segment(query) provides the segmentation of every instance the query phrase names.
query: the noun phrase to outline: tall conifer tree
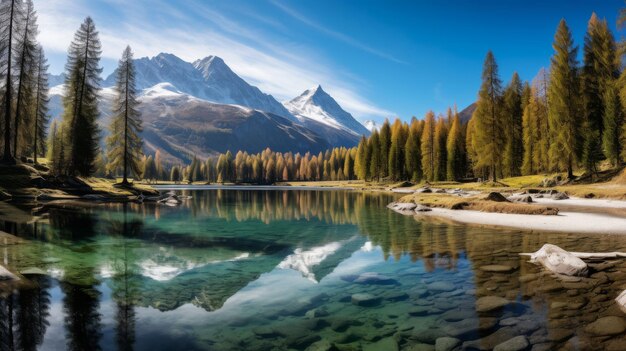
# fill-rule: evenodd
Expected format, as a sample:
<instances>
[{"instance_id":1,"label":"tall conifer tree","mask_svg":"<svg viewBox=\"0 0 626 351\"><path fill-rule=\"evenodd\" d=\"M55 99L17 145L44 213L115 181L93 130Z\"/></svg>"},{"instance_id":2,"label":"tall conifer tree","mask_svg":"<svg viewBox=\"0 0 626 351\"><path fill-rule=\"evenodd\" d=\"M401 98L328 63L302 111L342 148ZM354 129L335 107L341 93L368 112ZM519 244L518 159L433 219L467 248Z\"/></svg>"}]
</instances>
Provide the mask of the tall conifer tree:
<instances>
[{"instance_id":1,"label":"tall conifer tree","mask_svg":"<svg viewBox=\"0 0 626 351\"><path fill-rule=\"evenodd\" d=\"M446 179L447 165L447 136L448 132L447 127L447 120L440 116L437 121L435 128L434 145L435 161L434 168L434 180L438 181L442 181Z\"/></svg>"},{"instance_id":2,"label":"tall conifer tree","mask_svg":"<svg viewBox=\"0 0 626 351\"><path fill-rule=\"evenodd\" d=\"M4 91L2 104L4 115L4 148L2 161L6 164L15 164L15 159L11 151L11 144L13 113L13 81L14 71L16 44L20 23L22 16L22 0L7 0L0 2L0 62L4 76Z\"/></svg>"},{"instance_id":3,"label":"tall conifer tree","mask_svg":"<svg viewBox=\"0 0 626 351\"><path fill-rule=\"evenodd\" d=\"M448 134L447 145L447 180L457 180L463 177L465 162L464 141L462 135L462 127L459 115L455 112L450 130Z\"/></svg>"},{"instance_id":4,"label":"tall conifer tree","mask_svg":"<svg viewBox=\"0 0 626 351\"><path fill-rule=\"evenodd\" d=\"M139 104L137 97L135 74L135 69L133 61L133 54L130 47L126 47L119 62L116 72L116 96L113 109L114 114L110 128L110 135L107 141L109 150L108 155L109 164L106 166L109 170L113 171L121 168L123 176L122 184L128 184L128 176L130 172L136 175L140 175L140 159L142 155L142 150L143 144L139 134L142 130L142 125L139 112L137 108ZM193 179L200 178L197 171Z\"/></svg>"},{"instance_id":5,"label":"tall conifer tree","mask_svg":"<svg viewBox=\"0 0 626 351\"><path fill-rule=\"evenodd\" d=\"M552 135L550 147L550 158L558 170L565 170L569 179L573 178L573 170L578 158L578 151L581 143L580 130L581 113L579 99L579 84L577 54L577 49L574 45L571 33L565 21L561 20L556 32L553 45L555 52L551 60L551 74L548 95L549 106L548 117Z\"/></svg>"},{"instance_id":6,"label":"tall conifer tree","mask_svg":"<svg viewBox=\"0 0 626 351\"><path fill-rule=\"evenodd\" d=\"M26 0L23 5L23 11L22 18L19 30L20 34L17 41L16 68L18 72L16 83L16 96L15 119L13 141L13 151L15 158L30 146L32 141L32 126L34 119L32 107L35 103L34 98L34 89L36 82L37 53L38 47L36 41L36 37L38 32L37 25L37 19L32 0Z\"/></svg>"},{"instance_id":7,"label":"tall conifer tree","mask_svg":"<svg viewBox=\"0 0 626 351\"><path fill-rule=\"evenodd\" d=\"M69 49L66 70L65 94L63 98L64 111L63 116L65 125L66 143L68 147L68 159L69 173L88 176L94 172L94 163L98 154L98 138L99 132L96 122L98 115L98 95L101 69L99 63L101 52L101 46L95 24L91 18L87 17L76 33Z\"/></svg>"},{"instance_id":8,"label":"tall conifer tree","mask_svg":"<svg viewBox=\"0 0 626 351\"><path fill-rule=\"evenodd\" d=\"M421 140L421 160L423 176L424 180L429 181L435 180L435 163L436 165L435 156L435 114L430 110L426 115Z\"/></svg>"},{"instance_id":9,"label":"tall conifer tree","mask_svg":"<svg viewBox=\"0 0 626 351\"><path fill-rule=\"evenodd\" d=\"M502 93L501 82L498 73L498 68L493 53L489 51L484 62L481 87L479 91L479 95L476 110L474 114L475 121L474 130L475 136L474 147L476 148L477 166L489 167L491 181L496 181L498 176L498 168L500 164L506 139L505 128L505 123L502 117Z\"/></svg>"},{"instance_id":10,"label":"tall conifer tree","mask_svg":"<svg viewBox=\"0 0 626 351\"><path fill-rule=\"evenodd\" d=\"M33 143L32 145L34 161L36 164L38 156L45 153L45 148L46 130L49 119L49 110L48 106L49 102L48 89L48 64L42 47L38 46L36 57L36 76L34 90L35 105L34 114L34 121L32 133L33 137Z\"/></svg>"},{"instance_id":11,"label":"tall conifer tree","mask_svg":"<svg viewBox=\"0 0 626 351\"><path fill-rule=\"evenodd\" d=\"M389 159L389 152L391 145L391 128L389 120L385 120L379 131L379 136L380 162L379 166L380 178L383 178L389 175L388 171Z\"/></svg>"},{"instance_id":12,"label":"tall conifer tree","mask_svg":"<svg viewBox=\"0 0 626 351\"><path fill-rule=\"evenodd\" d=\"M523 158L522 135L522 117L523 113L522 106L522 84L518 74L515 71L510 82L504 91L503 104L504 102L503 110L505 122L504 125L506 138L503 159L503 166L502 173L506 176L519 176Z\"/></svg>"},{"instance_id":13,"label":"tall conifer tree","mask_svg":"<svg viewBox=\"0 0 626 351\"><path fill-rule=\"evenodd\" d=\"M422 123L415 118L413 118L410 126L405 148L406 153L405 156L405 164L406 172L410 180L414 181L418 181L422 178L421 155L421 135Z\"/></svg>"}]
</instances>

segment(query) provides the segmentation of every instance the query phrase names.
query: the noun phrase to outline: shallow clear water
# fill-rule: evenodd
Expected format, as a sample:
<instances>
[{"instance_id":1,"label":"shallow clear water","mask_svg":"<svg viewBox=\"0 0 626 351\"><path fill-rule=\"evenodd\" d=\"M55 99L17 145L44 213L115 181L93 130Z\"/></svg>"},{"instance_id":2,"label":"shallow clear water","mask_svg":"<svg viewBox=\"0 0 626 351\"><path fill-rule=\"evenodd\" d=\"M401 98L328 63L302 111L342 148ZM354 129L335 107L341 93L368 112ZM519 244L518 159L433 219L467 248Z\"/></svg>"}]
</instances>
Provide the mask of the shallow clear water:
<instances>
[{"instance_id":1,"label":"shallow clear water","mask_svg":"<svg viewBox=\"0 0 626 351\"><path fill-rule=\"evenodd\" d=\"M0 257L5 267L23 272L27 280L15 285L0 281L0 349L85 350L284 350L288 349L343 350L430 350L443 336L456 337L457 349L489 349L516 336L525 336L529 349L626 349L626 336L619 329L611 333L595 320L608 316L625 317L613 300L626 286L626 266L622 260L596 266L591 278L559 279L526 262L518 253L535 251L547 242L575 251L626 251L626 236L555 234L481 228L399 215L385 208L392 196L345 191L263 190L212 190L181 192L192 197L178 208L151 204L64 205L1 207L0 229L30 240L21 244L0 243ZM502 302L496 296L510 301L500 308L489 308Z\"/></svg>"}]
</instances>

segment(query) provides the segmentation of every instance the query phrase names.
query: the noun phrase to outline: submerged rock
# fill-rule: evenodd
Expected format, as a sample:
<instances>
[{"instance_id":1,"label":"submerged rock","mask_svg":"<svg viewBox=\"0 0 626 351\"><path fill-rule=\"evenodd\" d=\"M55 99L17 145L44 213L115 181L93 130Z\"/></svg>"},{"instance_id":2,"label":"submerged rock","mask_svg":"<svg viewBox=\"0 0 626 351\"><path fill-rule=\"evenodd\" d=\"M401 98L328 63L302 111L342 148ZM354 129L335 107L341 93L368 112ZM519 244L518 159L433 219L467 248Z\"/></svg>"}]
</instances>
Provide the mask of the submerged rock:
<instances>
[{"instance_id":1,"label":"submerged rock","mask_svg":"<svg viewBox=\"0 0 626 351\"><path fill-rule=\"evenodd\" d=\"M374 272L366 272L359 275L353 282L359 284L383 285L394 285L398 284L397 281L387 276Z\"/></svg>"},{"instance_id":2,"label":"submerged rock","mask_svg":"<svg viewBox=\"0 0 626 351\"><path fill-rule=\"evenodd\" d=\"M371 307L379 305L381 302L382 298L375 296L371 294L363 293L356 293L358 294L353 294L351 297L351 302L355 305L365 307Z\"/></svg>"},{"instance_id":3,"label":"submerged rock","mask_svg":"<svg viewBox=\"0 0 626 351\"><path fill-rule=\"evenodd\" d=\"M585 327L585 332L592 334L596 336L605 336L622 334L626 329L626 320L623 318L615 316L609 316L607 317L603 317L590 324Z\"/></svg>"},{"instance_id":4,"label":"submerged rock","mask_svg":"<svg viewBox=\"0 0 626 351\"><path fill-rule=\"evenodd\" d=\"M505 273L513 271L514 269L513 267L505 265L484 265L486 266L481 266L479 269L483 271L490 272L498 272Z\"/></svg>"},{"instance_id":5,"label":"submerged rock","mask_svg":"<svg viewBox=\"0 0 626 351\"><path fill-rule=\"evenodd\" d=\"M496 296L487 296L479 298L476 302L476 312L489 312L495 310L500 309L510 304L510 301L504 298Z\"/></svg>"},{"instance_id":6,"label":"submerged rock","mask_svg":"<svg viewBox=\"0 0 626 351\"><path fill-rule=\"evenodd\" d=\"M388 337L383 339L382 339L377 342L370 344L366 345L363 347L363 351L375 351L384 350L395 351L399 350L398 342L392 337Z\"/></svg>"},{"instance_id":7,"label":"submerged rock","mask_svg":"<svg viewBox=\"0 0 626 351\"><path fill-rule=\"evenodd\" d=\"M494 351L520 351L524 350L529 346L529 342L525 336L517 336L506 341L495 346Z\"/></svg>"},{"instance_id":8,"label":"submerged rock","mask_svg":"<svg viewBox=\"0 0 626 351\"><path fill-rule=\"evenodd\" d=\"M451 337L441 337L436 340L435 346L435 350L438 351L451 351L461 344L461 340Z\"/></svg>"},{"instance_id":9,"label":"submerged rock","mask_svg":"<svg viewBox=\"0 0 626 351\"><path fill-rule=\"evenodd\" d=\"M549 244L544 244L542 248L530 256L530 261L542 264L546 268L552 272L570 276L586 276L588 273L588 267L586 263L579 258L567 251L555 245Z\"/></svg>"},{"instance_id":10,"label":"submerged rock","mask_svg":"<svg viewBox=\"0 0 626 351\"><path fill-rule=\"evenodd\" d=\"M438 291L449 292L455 290L456 288L454 284L450 282L442 281L437 281L439 282L434 282L430 284L428 284L427 289L433 291Z\"/></svg>"}]
</instances>

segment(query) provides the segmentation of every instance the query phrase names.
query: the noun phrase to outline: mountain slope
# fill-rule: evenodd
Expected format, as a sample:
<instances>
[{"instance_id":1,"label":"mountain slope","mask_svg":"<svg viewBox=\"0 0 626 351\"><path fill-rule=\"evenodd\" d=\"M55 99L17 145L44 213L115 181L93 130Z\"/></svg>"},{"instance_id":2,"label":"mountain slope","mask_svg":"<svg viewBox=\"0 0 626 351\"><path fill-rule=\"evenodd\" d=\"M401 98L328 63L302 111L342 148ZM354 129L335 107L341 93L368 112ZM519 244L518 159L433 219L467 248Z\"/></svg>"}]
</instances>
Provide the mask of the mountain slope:
<instances>
[{"instance_id":1,"label":"mountain slope","mask_svg":"<svg viewBox=\"0 0 626 351\"><path fill-rule=\"evenodd\" d=\"M193 155L203 158L228 151L244 150L253 153L259 152L268 147L275 151L318 152L329 148L330 144L319 135L280 116L235 105L216 104L184 94L169 84L164 83L145 90L141 98L140 110L143 120L145 147L147 152L151 154L160 149L165 161L174 162L182 160L188 162Z\"/></svg>"},{"instance_id":2,"label":"mountain slope","mask_svg":"<svg viewBox=\"0 0 626 351\"><path fill-rule=\"evenodd\" d=\"M363 125L354 119L351 114L342 109L337 102L319 86L309 89L290 101L284 103L285 107L305 125L313 121L338 129L346 131L354 135L358 138L362 135L369 135L370 131L366 129Z\"/></svg>"},{"instance_id":3,"label":"mountain slope","mask_svg":"<svg viewBox=\"0 0 626 351\"><path fill-rule=\"evenodd\" d=\"M461 111L459 112L459 116L461 121L463 124L468 123L477 107L477 103L472 103Z\"/></svg>"}]
</instances>

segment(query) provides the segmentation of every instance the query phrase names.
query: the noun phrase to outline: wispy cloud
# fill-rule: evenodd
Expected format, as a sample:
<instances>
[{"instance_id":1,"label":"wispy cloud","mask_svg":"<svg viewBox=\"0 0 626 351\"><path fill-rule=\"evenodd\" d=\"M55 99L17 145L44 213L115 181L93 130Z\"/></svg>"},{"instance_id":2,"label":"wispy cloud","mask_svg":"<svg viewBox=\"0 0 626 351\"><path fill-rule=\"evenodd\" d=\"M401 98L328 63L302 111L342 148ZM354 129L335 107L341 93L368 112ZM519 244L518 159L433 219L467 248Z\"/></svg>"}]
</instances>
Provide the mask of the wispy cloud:
<instances>
[{"instance_id":1,"label":"wispy cloud","mask_svg":"<svg viewBox=\"0 0 626 351\"><path fill-rule=\"evenodd\" d=\"M295 10L276 0L272 0L271 3L284 12L300 22L321 32L333 38L359 49L369 53L396 63L402 64L406 64L406 62L384 52L373 48L343 33L335 31L325 27L310 19Z\"/></svg>"},{"instance_id":2,"label":"wispy cloud","mask_svg":"<svg viewBox=\"0 0 626 351\"><path fill-rule=\"evenodd\" d=\"M170 52L189 62L210 55L219 55L238 74L252 84L282 101L298 95L307 88L320 83L348 111L360 119L393 115L393 113L364 98L355 87L361 89L365 85L360 78L351 76L342 70L333 70L323 57L319 57L314 51L297 43L263 36L253 28L212 10L207 10L199 4L191 2L192 9L174 8L166 2L159 0L136 0L125 6L120 0L108 0L104 3L85 0L40 0L35 3L39 14L40 32L39 39L48 53L65 54L75 31L86 15L92 15L99 30L103 49L103 58L116 61L127 44L132 46L136 57L153 56L161 52ZM198 18L185 17L186 10L193 11Z\"/></svg>"}]
</instances>

